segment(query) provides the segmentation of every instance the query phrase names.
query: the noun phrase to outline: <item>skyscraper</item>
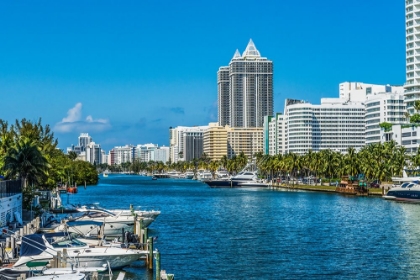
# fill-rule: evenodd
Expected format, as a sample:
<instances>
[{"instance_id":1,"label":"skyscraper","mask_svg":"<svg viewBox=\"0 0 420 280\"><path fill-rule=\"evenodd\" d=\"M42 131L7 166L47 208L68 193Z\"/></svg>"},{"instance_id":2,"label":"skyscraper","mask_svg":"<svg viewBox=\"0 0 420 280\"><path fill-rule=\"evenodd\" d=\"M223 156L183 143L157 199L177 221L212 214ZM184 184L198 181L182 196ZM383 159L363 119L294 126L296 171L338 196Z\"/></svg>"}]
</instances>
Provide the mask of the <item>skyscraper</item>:
<instances>
[{"instance_id":1,"label":"skyscraper","mask_svg":"<svg viewBox=\"0 0 420 280\"><path fill-rule=\"evenodd\" d=\"M82 147L81 148L81 151L86 151L86 147L88 146L91 141L92 143L92 137L90 137L88 133L81 133L79 137L78 138L78 146Z\"/></svg>"},{"instance_id":2,"label":"skyscraper","mask_svg":"<svg viewBox=\"0 0 420 280\"><path fill-rule=\"evenodd\" d=\"M420 99L420 73L419 68L420 62L420 58L418 55L420 52L420 31L418 24L420 21L420 14L417 12L420 7L420 0L406 0L405 3L406 35L406 71L405 96L405 100L407 108L410 113L414 113L414 101Z\"/></svg>"},{"instance_id":3,"label":"skyscraper","mask_svg":"<svg viewBox=\"0 0 420 280\"><path fill-rule=\"evenodd\" d=\"M226 66L220 67L218 73L218 121L221 126L228 125L232 127L263 127L264 116L273 115L273 62L261 56L254 44L252 40L250 40L242 56L237 49L228 67Z\"/></svg>"}]
</instances>

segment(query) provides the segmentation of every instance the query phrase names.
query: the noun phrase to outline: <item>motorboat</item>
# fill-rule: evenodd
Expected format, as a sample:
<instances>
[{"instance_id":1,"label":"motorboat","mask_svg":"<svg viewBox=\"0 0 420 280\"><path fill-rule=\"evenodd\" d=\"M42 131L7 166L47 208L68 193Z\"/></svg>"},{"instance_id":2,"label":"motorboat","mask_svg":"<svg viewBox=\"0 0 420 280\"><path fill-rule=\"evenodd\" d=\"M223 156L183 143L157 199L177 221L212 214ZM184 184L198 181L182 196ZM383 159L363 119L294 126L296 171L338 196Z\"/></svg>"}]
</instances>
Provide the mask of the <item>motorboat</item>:
<instances>
[{"instance_id":1,"label":"motorboat","mask_svg":"<svg viewBox=\"0 0 420 280\"><path fill-rule=\"evenodd\" d=\"M75 272L71 274L56 274L52 277L51 275L45 275L35 276L27 278L25 279L36 280L49 280L53 279L62 280L82 280L86 279L86 275L82 273L78 272Z\"/></svg>"},{"instance_id":2,"label":"motorboat","mask_svg":"<svg viewBox=\"0 0 420 280\"><path fill-rule=\"evenodd\" d=\"M269 187L270 185L269 183L262 180L253 180L251 181L239 182L238 186L239 185L241 187Z\"/></svg>"},{"instance_id":3,"label":"motorboat","mask_svg":"<svg viewBox=\"0 0 420 280\"><path fill-rule=\"evenodd\" d=\"M94 205L89 205L87 206L82 206L76 208L79 213L76 213L68 218L68 221L93 221L102 222L105 224L104 229L104 235L108 237L121 236L122 230L127 231L133 231L135 217L132 215L126 215L116 214L112 212ZM155 219L140 216L135 219L141 219L143 227L148 227ZM77 215L80 214L80 216Z\"/></svg>"},{"instance_id":4,"label":"motorboat","mask_svg":"<svg viewBox=\"0 0 420 280\"><path fill-rule=\"evenodd\" d=\"M229 178L230 176L229 172L226 170L221 169L221 170L216 171L215 175L216 175L217 178Z\"/></svg>"},{"instance_id":5,"label":"motorboat","mask_svg":"<svg viewBox=\"0 0 420 280\"><path fill-rule=\"evenodd\" d=\"M107 247L93 247L75 238L71 234L64 232L57 232L55 233L33 234L27 235L22 237L21 244L20 256L18 260L12 267L13 270L27 271L30 270L42 270L49 262L54 257L58 255L58 251L66 260L66 267L70 267L79 264L88 267L97 267L101 266L105 263L109 263L110 269L120 269L127 266L145 256L149 252L141 250L125 248Z\"/></svg>"},{"instance_id":6,"label":"motorboat","mask_svg":"<svg viewBox=\"0 0 420 280\"><path fill-rule=\"evenodd\" d=\"M83 208L96 209L110 212L118 216L129 216L133 217L133 216L137 215L137 217L150 218L154 220L161 214L161 211L153 210L142 210L141 211L140 206L136 207L135 208L131 205L129 210L110 209L106 209L102 207L101 207L97 204L90 204L80 207Z\"/></svg>"},{"instance_id":7,"label":"motorboat","mask_svg":"<svg viewBox=\"0 0 420 280\"><path fill-rule=\"evenodd\" d=\"M104 178L108 177L109 173L110 173L108 169L106 170L102 173L102 175Z\"/></svg>"},{"instance_id":8,"label":"motorboat","mask_svg":"<svg viewBox=\"0 0 420 280\"><path fill-rule=\"evenodd\" d=\"M149 218L153 219L153 222L161 213L161 211L155 210L143 210L139 209L135 210L136 209L128 210L121 210L118 209L114 210L108 210L111 212L117 215L124 216L132 216L137 215L138 217Z\"/></svg>"},{"instance_id":9,"label":"motorboat","mask_svg":"<svg viewBox=\"0 0 420 280\"><path fill-rule=\"evenodd\" d=\"M177 171L170 171L166 173L168 176L168 178L171 178L176 179L181 178L182 173Z\"/></svg>"},{"instance_id":10,"label":"motorboat","mask_svg":"<svg viewBox=\"0 0 420 280\"><path fill-rule=\"evenodd\" d=\"M40 232L48 233L49 232L63 232L79 234L80 236L87 237L101 238L105 235L103 234L104 230L105 223L103 222L83 220L74 220L70 221L66 220L62 220L64 221L52 229L44 228L40 229Z\"/></svg>"},{"instance_id":11,"label":"motorboat","mask_svg":"<svg viewBox=\"0 0 420 280\"><path fill-rule=\"evenodd\" d=\"M104 224L103 222L87 221L69 221L63 223L59 226L54 229L54 232L65 232L80 241L90 246L88 247L97 246L106 246L111 247L126 248L129 243L135 247L135 248L139 248L139 242L136 235L130 232L125 232L121 243L118 238L111 240L106 240L103 234ZM93 232L96 234L91 234ZM123 243L124 242L128 243L127 244ZM42 231L45 232L45 229Z\"/></svg>"},{"instance_id":12,"label":"motorboat","mask_svg":"<svg viewBox=\"0 0 420 280\"><path fill-rule=\"evenodd\" d=\"M253 168L254 164L248 164L243 170L236 175L229 178L228 177L211 180L203 180L205 181L202 181L211 187L215 188L220 187L241 187L241 183L251 182L255 182L254 183L258 181L257 170Z\"/></svg>"},{"instance_id":13,"label":"motorboat","mask_svg":"<svg viewBox=\"0 0 420 280\"><path fill-rule=\"evenodd\" d=\"M109 269L105 263L102 267L87 267L85 266L77 267L53 268L49 268L42 270L41 274L34 276L26 278L26 279L37 280L49 280L53 279L64 280L82 280L95 279L94 276L95 273L101 273L101 276L107 276L106 278L102 277L100 278L105 279L112 279L112 272L110 268ZM107 272L109 274L103 274Z\"/></svg>"},{"instance_id":14,"label":"motorboat","mask_svg":"<svg viewBox=\"0 0 420 280\"><path fill-rule=\"evenodd\" d=\"M212 173L210 171L206 170L202 170L198 172L197 178L198 180L203 181L211 180L213 177Z\"/></svg>"},{"instance_id":15,"label":"motorboat","mask_svg":"<svg viewBox=\"0 0 420 280\"><path fill-rule=\"evenodd\" d=\"M184 174L184 178L187 179L193 179L194 177L194 172L190 171L186 171Z\"/></svg>"},{"instance_id":16,"label":"motorboat","mask_svg":"<svg viewBox=\"0 0 420 280\"><path fill-rule=\"evenodd\" d=\"M420 201L420 181L412 181L410 182L405 182L400 185L395 185L390 189L388 191L383 197L384 199L388 200L403 201L419 203Z\"/></svg>"}]
</instances>

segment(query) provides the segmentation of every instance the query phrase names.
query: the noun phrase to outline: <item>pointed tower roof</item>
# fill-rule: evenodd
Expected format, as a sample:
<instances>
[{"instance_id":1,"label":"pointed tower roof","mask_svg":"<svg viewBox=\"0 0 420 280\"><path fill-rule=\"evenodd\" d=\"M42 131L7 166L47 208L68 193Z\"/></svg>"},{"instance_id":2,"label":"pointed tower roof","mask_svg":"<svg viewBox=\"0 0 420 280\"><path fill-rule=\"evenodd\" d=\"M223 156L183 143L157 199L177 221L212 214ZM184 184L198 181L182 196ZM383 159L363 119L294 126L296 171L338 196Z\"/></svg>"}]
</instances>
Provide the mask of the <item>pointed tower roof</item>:
<instances>
[{"instance_id":1,"label":"pointed tower roof","mask_svg":"<svg viewBox=\"0 0 420 280\"><path fill-rule=\"evenodd\" d=\"M259 52L255 46L251 38L242 56L245 57L261 57L260 53Z\"/></svg>"},{"instance_id":2,"label":"pointed tower roof","mask_svg":"<svg viewBox=\"0 0 420 280\"><path fill-rule=\"evenodd\" d=\"M241 58L241 55L238 49L237 49L233 57L233 59L240 58Z\"/></svg>"}]
</instances>

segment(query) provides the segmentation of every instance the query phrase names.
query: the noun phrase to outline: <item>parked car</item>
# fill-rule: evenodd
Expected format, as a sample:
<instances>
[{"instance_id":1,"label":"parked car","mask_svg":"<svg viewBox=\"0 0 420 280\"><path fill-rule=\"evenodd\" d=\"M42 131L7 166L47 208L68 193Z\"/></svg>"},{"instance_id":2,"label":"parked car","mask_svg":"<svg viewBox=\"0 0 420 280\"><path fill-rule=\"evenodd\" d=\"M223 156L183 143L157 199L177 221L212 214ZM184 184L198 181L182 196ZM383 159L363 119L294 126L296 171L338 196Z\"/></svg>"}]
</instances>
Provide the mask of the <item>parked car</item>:
<instances>
[{"instance_id":1,"label":"parked car","mask_svg":"<svg viewBox=\"0 0 420 280\"><path fill-rule=\"evenodd\" d=\"M372 182L371 181L370 186L372 188L380 188L380 181L376 180Z\"/></svg>"}]
</instances>

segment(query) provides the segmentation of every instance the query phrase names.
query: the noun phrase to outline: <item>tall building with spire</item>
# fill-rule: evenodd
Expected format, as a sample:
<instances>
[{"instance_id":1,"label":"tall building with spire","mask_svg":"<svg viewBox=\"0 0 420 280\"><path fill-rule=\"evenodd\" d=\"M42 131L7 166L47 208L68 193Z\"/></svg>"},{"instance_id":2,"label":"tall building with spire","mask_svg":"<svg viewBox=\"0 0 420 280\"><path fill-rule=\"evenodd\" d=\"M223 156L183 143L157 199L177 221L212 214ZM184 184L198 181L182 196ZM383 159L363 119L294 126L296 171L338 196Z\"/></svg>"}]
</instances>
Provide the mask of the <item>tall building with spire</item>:
<instances>
[{"instance_id":1,"label":"tall building with spire","mask_svg":"<svg viewBox=\"0 0 420 280\"><path fill-rule=\"evenodd\" d=\"M246 128L259 127L263 127L264 120L264 116L273 115L273 62L264 57L261 57L260 53L255 46L251 39L242 55L241 55L237 49L234 55L228 66L220 67L218 73L218 119L219 125L223 126L228 125L232 127L242 127Z\"/></svg>"}]
</instances>

